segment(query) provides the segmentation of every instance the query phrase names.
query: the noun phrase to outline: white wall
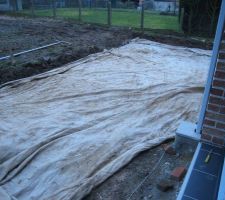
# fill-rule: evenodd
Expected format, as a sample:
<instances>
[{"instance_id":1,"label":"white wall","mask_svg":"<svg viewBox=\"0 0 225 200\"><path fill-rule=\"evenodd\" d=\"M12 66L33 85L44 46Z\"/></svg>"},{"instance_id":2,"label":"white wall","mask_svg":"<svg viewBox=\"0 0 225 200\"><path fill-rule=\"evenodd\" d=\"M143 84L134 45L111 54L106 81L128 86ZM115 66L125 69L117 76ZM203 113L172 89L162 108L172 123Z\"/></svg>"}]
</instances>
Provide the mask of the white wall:
<instances>
[{"instance_id":1,"label":"white wall","mask_svg":"<svg viewBox=\"0 0 225 200\"><path fill-rule=\"evenodd\" d=\"M10 6L9 4L9 0L6 0L6 3L1 3L0 1L0 11L5 11L9 10Z\"/></svg>"},{"instance_id":2,"label":"white wall","mask_svg":"<svg viewBox=\"0 0 225 200\"><path fill-rule=\"evenodd\" d=\"M22 0L17 0L18 8L18 10L22 10L23 9L22 6Z\"/></svg>"},{"instance_id":3,"label":"white wall","mask_svg":"<svg viewBox=\"0 0 225 200\"><path fill-rule=\"evenodd\" d=\"M161 2L155 1L154 4L154 9L157 11L168 11L168 8L170 4L170 12L173 12L174 10L174 6L175 6L174 2Z\"/></svg>"},{"instance_id":4,"label":"white wall","mask_svg":"<svg viewBox=\"0 0 225 200\"><path fill-rule=\"evenodd\" d=\"M13 10L13 6L11 5L10 4L10 0L6 0L6 3L0 3L0 11L12 11ZM17 0L18 10L22 10L22 0Z\"/></svg>"}]
</instances>

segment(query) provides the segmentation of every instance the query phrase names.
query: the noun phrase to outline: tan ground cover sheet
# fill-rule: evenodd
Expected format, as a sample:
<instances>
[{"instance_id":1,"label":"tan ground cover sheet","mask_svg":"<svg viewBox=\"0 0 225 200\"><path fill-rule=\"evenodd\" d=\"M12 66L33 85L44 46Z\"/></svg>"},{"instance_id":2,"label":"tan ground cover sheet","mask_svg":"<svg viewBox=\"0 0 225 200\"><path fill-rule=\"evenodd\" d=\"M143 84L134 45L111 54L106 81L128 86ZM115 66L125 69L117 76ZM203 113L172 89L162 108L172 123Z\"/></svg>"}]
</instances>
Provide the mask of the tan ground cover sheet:
<instances>
[{"instance_id":1,"label":"tan ground cover sheet","mask_svg":"<svg viewBox=\"0 0 225 200\"><path fill-rule=\"evenodd\" d=\"M171 46L140 39L136 39L126 45L119 48L92 55L86 58L46 73L5 84L0 89L0 199L36 200L80 199L90 192L92 188L99 184L127 163L138 153L155 145L174 135L180 120L187 119L195 123L200 106L204 83L206 78L210 57L210 51Z\"/></svg>"}]
</instances>

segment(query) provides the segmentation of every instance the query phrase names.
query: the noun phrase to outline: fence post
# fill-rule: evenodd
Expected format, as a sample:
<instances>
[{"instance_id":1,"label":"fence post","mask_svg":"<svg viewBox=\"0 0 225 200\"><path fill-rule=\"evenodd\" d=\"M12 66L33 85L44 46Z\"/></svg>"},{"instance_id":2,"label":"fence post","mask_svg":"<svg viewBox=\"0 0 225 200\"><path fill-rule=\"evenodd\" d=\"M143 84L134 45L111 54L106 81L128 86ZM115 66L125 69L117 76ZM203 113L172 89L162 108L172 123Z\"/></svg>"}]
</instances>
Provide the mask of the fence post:
<instances>
[{"instance_id":1,"label":"fence post","mask_svg":"<svg viewBox=\"0 0 225 200\"><path fill-rule=\"evenodd\" d=\"M144 26L144 2L142 2L141 9L141 29L143 32Z\"/></svg>"},{"instance_id":2,"label":"fence post","mask_svg":"<svg viewBox=\"0 0 225 200\"><path fill-rule=\"evenodd\" d=\"M82 13L81 6L82 8L81 1L82 0L78 0L78 5L79 3L78 7L79 5L79 19L78 17L80 23L82 20Z\"/></svg>"},{"instance_id":3,"label":"fence post","mask_svg":"<svg viewBox=\"0 0 225 200\"><path fill-rule=\"evenodd\" d=\"M56 9L55 0L52 0L52 4L53 12L53 16L55 19L56 15Z\"/></svg>"},{"instance_id":4,"label":"fence post","mask_svg":"<svg viewBox=\"0 0 225 200\"><path fill-rule=\"evenodd\" d=\"M176 0L174 2L174 17L176 14L176 6L177 8Z\"/></svg>"},{"instance_id":5,"label":"fence post","mask_svg":"<svg viewBox=\"0 0 225 200\"><path fill-rule=\"evenodd\" d=\"M31 12L33 18L35 16L34 11L34 0L31 0Z\"/></svg>"},{"instance_id":6,"label":"fence post","mask_svg":"<svg viewBox=\"0 0 225 200\"><path fill-rule=\"evenodd\" d=\"M107 20L108 24L108 26L111 26L111 22L112 12L111 7L111 3L109 0L107 3L108 16Z\"/></svg>"},{"instance_id":7,"label":"fence post","mask_svg":"<svg viewBox=\"0 0 225 200\"><path fill-rule=\"evenodd\" d=\"M18 5L17 1L14 0L12 3L13 8L13 12L16 13L18 10Z\"/></svg>"},{"instance_id":8,"label":"fence post","mask_svg":"<svg viewBox=\"0 0 225 200\"><path fill-rule=\"evenodd\" d=\"M184 14L184 8L181 8L180 19L180 31L182 31L183 22Z\"/></svg>"}]
</instances>

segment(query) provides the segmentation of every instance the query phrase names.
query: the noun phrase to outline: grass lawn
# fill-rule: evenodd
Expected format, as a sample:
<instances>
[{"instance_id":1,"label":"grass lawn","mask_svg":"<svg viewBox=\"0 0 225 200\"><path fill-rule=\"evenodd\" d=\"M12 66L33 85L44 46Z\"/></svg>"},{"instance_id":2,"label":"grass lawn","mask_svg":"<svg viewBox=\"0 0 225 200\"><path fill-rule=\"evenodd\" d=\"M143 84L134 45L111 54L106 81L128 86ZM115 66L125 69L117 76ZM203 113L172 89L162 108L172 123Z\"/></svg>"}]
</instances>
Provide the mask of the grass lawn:
<instances>
[{"instance_id":1,"label":"grass lawn","mask_svg":"<svg viewBox=\"0 0 225 200\"><path fill-rule=\"evenodd\" d=\"M170 30L179 31L179 27L178 20L177 16L170 16L160 15L157 13L149 11L145 11L144 20L144 27L146 28L157 29L165 29ZM112 25L119 26L124 26L133 27L137 28L140 27L140 23L141 15L140 11L134 10L112 9ZM94 23L107 24L107 13L106 9L83 9L82 12L82 21L87 22ZM78 20L78 9L76 8L57 8L56 13L57 17L60 17L68 19L74 19ZM53 15L52 9L49 9L45 10L35 10L35 14L36 16L45 17L52 17ZM23 10L25 11L20 12L21 14L30 15L31 11L27 10Z\"/></svg>"}]
</instances>

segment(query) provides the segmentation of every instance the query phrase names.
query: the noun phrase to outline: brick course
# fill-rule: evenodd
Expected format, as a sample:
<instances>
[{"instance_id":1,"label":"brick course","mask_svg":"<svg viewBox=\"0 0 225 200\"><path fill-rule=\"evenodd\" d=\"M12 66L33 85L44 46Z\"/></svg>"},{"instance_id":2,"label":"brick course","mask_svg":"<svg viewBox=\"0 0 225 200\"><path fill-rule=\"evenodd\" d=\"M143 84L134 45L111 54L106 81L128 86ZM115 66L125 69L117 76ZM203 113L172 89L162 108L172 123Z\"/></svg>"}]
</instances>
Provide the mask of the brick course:
<instances>
[{"instance_id":1,"label":"brick course","mask_svg":"<svg viewBox=\"0 0 225 200\"><path fill-rule=\"evenodd\" d=\"M212 88L211 90L211 94L217 96L223 96L224 90L220 89Z\"/></svg>"},{"instance_id":2,"label":"brick course","mask_svg":"<svg viewBox=\"0 0 225 200\"><path fill-rule=\"evenodd\" d=\"M222 145L223 147L224 143L224 139L220 137L213 136L212 140L212 144L213 143L217 145Z\"/></svg>"},{"instance_id":3,"label":"brick course","mask_svg":"<svg viewBox=\"0 0 225 200\"><path fill-rule=\"evenodd\" d=\"M216 78L223 79L225 78L225 72L220 71L216 71L215 76Z\"/></svg>"},{"instance_id":4,"label":"brick course","mask_svg":"<svg viewBox=\"0 0 225 200\"><path fill-rule=\"evenodd\" d=\"M201 139L210 143L212 143L216 145L224 146L225 144L225 41L225 35L224 33L223 39L221 43L220 49L218 57L217 64L210 92L210 95L208 101L208 105L206 110L205 117L203 124Z\"/></svg>"},{"instance_id":5,"label":"brick course","mask_svg":"<svg viewBox=\"0 0 225 200\"><path fill-rule=\"evenodd\" d=\"M218 61L217 66L217 70L220 71L225 71L225 61Z\"/></svg>"},{"instance_id":6,"label":"brick course","mask_svg":"<svg viewBox=\"0 0 225 200\"><path fill-rule=\"evenodd\" d=\"M219 112L220 108L218 105L208 104L207 110L210 111L215 112Z\"/></svg>"},{"instance_id":7,"label":"brick course","mask_svg":"<svg viewBox=\"0 0 225 200\"><path fill-rule=\"evenodd\" d=\"M219 59L225 59L225 51L220 51L219 54Z\"/></svg>"},{"instance_id":8,"label":"brick course","mask_svg":"<svg viewBox=\"0 0 225 200\"><path fill-rule=\"evenodd\" d=\"M213 87L216 87L221 89L225 89L225 80L221 80L215 79L213 81Z\"/></svg>"}]
</instances>

